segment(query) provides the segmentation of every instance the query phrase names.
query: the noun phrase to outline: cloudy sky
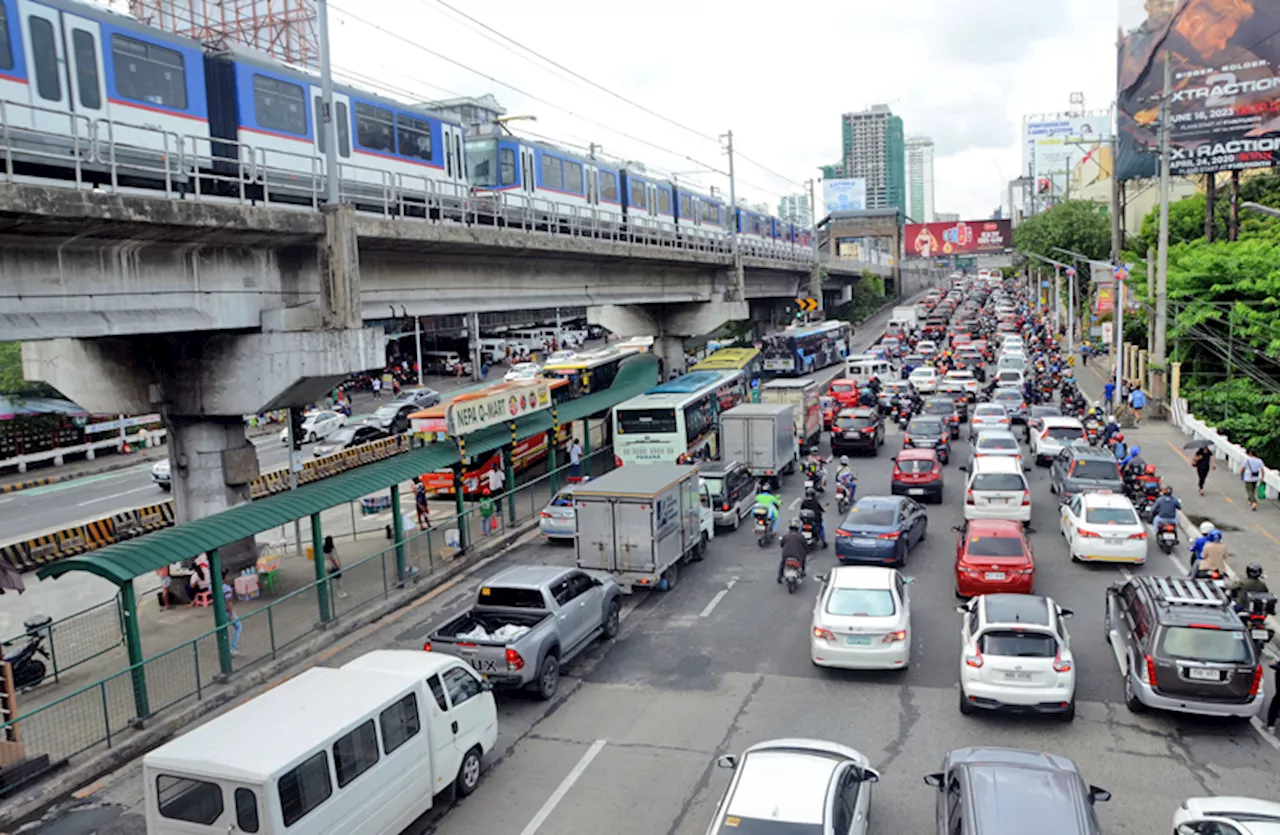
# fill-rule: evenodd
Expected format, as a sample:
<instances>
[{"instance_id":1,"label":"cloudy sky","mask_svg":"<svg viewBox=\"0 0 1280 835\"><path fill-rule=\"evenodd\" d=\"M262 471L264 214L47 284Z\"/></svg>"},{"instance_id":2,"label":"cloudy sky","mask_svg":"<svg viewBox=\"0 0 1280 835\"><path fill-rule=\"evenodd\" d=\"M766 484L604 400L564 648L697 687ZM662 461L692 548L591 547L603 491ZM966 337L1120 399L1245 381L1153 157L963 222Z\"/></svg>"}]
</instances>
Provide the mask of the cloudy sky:
<instances>
[{"instance_id":1,"label":"cloudy sky","mask_svg":"<svg viewBox=\"0 0 1280 835\"><path fill-rule=\"evenodd\" d=\"M336 72L371 82L400 97L428 98L493 93L511 114L537 115L537 122L512 126L569 144L601 144L608 155L644 161L649 167L725 188L728 180L717 174L683 173L727 166L715 137L732 128L738 153L738 194L776 206L778 195L800 191L802 183L840 155L840 114L884 102L903 117L907 134L925 133L936 141L936 209L985 218L999 205L1020 164L1018 130L1023 114L1066 110L1072 91L1084 92L1087 106L1105 108L1114 94L1116 0L1051 3L1040 0L916 0L874 3L863 0L803 0L791 3L732 4L723 0L653 0L643 5L564 0L537 4L521 0L330 0L330 23ZM455 9L650 112L637 108L552 65L455 13Z\"/></svg>"}]
</instances>

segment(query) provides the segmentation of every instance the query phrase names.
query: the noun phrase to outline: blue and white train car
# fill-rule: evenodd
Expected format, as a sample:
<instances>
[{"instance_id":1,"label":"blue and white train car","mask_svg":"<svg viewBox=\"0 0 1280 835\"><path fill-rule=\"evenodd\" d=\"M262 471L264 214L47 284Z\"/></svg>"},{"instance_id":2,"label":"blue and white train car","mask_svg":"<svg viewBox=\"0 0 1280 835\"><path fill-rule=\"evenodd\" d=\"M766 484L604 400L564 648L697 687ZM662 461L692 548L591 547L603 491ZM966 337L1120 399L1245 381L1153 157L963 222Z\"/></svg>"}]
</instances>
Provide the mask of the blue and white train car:
<instances>
[{"instance_id":1,"label":"blue and white train car","mask_svg":"<svg viewBox=\"0 0 1280 835\"><path fill-rule=\"evenodd\" d=\"M774 233L773 218L744 208L739 207L734 209L734 214L736 229L740 239L748 250L763 251L766 247L767 242L773 240Z\"/></svg>"},{"instance_id":2,"label":"blue and white train car","mask_svg":"<svg viewBox=\"0 0 1280 835\"><path fill-rule=\"evenodd\" d=\"M625 218L629 228L640 231L674 233L676 224L675 217L675 188L673 183L658 179L639 170L623 168L622 173L622 193Z\"/></svg>"},{"instance_id":3,"label":"blue and white train car","mask_svg":"<svg viewBox=\"0 0 1280 835\"><path fill-rule=\"evenodd\" d=\"M513 137L472 138L465 143L470 187L475 195L492 197L509 211L533 213L541 204L545 211L548 203L580 210L584 219L592 216L601 225L620 225L623 217L622 173L619 168L554 146Z\"/></svg>"},{"instance_id":4,"label":"blue and white train car","mask_svg":"<svg viewBox=\"0 0 1280 835\"><path fill-rule=\"evenodd\" d=\"M91 155L85 141L97 133L99 139L110 141L116 164L134 166L139 176L183 176L183 147L190 151L190 140L209 137L203 51L198 42L149 27L98 6L66 0L0 0L0 101L4 101L3 119L20 159L38 164L67 165L69 153L79 147L82 160ZM112 161L106 151L98 151L104 162Z\"/></svg>"},{"instance_id":5,"label":"blue and white train car","mask_svg":"<svg viewBox=\"0 0 1280 835\"><path fill-rule=\"evenodd\" d=\"M683 188L676 185L676 224L679 236L685 239L707 241L719 241L727 237L726 225L726 212L724 203L716 199Z\"/></svg>"}]
</instances>

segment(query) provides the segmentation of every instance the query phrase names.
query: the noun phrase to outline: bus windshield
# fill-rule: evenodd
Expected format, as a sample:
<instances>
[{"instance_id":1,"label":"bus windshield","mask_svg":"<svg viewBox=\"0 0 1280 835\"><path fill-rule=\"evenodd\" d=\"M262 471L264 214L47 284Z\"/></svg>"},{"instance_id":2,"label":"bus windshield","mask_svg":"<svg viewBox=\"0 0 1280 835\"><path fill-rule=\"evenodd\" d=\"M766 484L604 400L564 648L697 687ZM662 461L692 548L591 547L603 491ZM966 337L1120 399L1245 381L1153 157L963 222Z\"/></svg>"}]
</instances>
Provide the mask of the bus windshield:
<instances>
[{"instance_id":1,"label":"bus windshield","mask_svg":"<svg viewBox=\"0 0 1280 835\"><path fill-rule=\"evenodd\" d=\"M656 409L640 409L616 410L616 416L618 431L624 434L665 434L677 432L676 412L672 408L658 408Z\"/></svg>"}]
</instances>

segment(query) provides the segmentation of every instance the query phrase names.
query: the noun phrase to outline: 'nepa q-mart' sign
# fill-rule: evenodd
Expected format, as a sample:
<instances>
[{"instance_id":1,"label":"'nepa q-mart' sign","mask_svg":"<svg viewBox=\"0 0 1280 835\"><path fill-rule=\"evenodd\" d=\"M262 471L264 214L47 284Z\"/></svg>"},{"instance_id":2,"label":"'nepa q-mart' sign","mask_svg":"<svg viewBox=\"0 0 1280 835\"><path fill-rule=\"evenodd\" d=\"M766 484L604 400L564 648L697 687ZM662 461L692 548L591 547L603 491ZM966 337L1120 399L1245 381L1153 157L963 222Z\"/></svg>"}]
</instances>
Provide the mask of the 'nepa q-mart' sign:
<instances>
[{"instance_id":1,"label":"'nepa q-mart' sign","mask_svg":"<svg viewBox=\"0 0 1280 835\"><path fill-rule=\"evenodd\" d=\"M456 400L449 405L446 417L447 430L450 435L459 436L512 421L534 412L549 408L551 404L550 389L547 383L514 384L468 399Z\"/></svg>"}]
</instances>

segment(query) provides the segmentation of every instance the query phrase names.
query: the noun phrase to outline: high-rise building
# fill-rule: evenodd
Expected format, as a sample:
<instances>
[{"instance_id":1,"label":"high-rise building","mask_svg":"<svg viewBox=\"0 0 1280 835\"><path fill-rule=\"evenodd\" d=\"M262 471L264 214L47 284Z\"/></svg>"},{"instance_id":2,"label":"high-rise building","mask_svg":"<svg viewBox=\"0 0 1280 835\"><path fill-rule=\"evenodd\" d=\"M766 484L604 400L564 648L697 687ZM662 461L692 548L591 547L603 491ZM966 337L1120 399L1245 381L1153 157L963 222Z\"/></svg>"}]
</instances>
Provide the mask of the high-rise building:
<instances>
[{"instance_id":1,"label":"high-rise building","mask_svg":"<svg viewBox=\"0 0 1280 835\"><path fill-rule=\"evenodd\" d=\"M906 214L912 220L919 223L927 223L935 221L934 200L934 144L932 138L921 135L917 135L905 138L905 149L907 164L907 205Z\"/></svg>"},{"instance_id":2,"label":"high-rise building","mask_svg":"<svg viewBox=\"0 0 1280 835\"><path fill-rule=\"evenodd\" d=\"M959 222L960 217L959 213L952 213L936 212L934 215L934 222Z\"/></svg>"},{"instance_id":3,"label":"high-rise building","mask_svg":"<svg viewBox=\"0 0 1280 835\"><path fill-rule=\"evenodd\" d=\"M844 170L843 161L835 164L819 166L822 173L822 178L827 180L834 179L840 179L844 177Z\"/></svg>"},{"instance_id":4,"label":"high-rise building","mask_svg":"<svg viewBox=\"0 0 1280 835\"><path fill-rule=\"evenodd\" d=\"M812 218L807 194L794 194L782 196L779 203L777 216L781 219L806 227L812 226Z\"/></svg>"},{"instance_id":5,"label":"high-rise building","mask_svg":"<svg viewBox=\"0 0 1280 835\"><path fill-rule=\"evenodd\" d=\"M894 115L887 105L879 104L861 112L843 114L842 122L843 175L848 178L861 178L866 179L867 209L895 208L906 214L906 183L904 133L902 119Z\"/></svg>"}]
</instances>

